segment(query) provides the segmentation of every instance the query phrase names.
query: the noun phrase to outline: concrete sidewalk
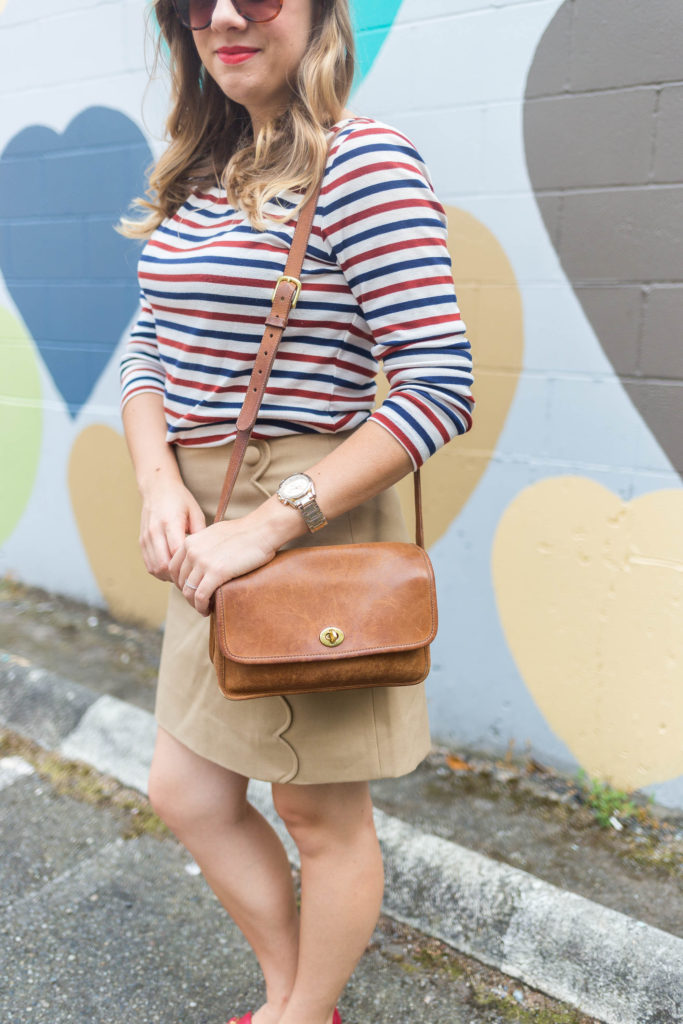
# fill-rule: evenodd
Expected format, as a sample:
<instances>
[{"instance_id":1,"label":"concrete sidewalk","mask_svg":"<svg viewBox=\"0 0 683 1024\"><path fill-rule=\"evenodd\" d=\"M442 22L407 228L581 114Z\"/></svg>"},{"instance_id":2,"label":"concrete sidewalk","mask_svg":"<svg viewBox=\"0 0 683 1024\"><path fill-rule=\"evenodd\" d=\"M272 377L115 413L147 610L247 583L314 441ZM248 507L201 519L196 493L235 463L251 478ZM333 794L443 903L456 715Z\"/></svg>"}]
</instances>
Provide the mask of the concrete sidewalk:
<instances>
[{"instance_id":1,"label":"concrete sidewalk","mask_svg":"<svg viewBox=\"0 0 683 1024\"><path fill-rule=\"evenodd\" d=\"M230 1016L261 1005L264 986L253 953L204 881L187 852L163 828L143 796L84 765L64 760L9 731L0 731L0 943L0 1020L9 1024L220 1024ZM344 1024L501 1024L510 1020L523 1024L598 1024L594 1020L382 914L366 950L340 1000Z\"/></svg>"},{"instance_id":2,"label":"concrete sidewalk","mask_svg":"<svg viewBox=\"0 0 683 1024\"><path fill-rule=\"evenodd\" d=\"M683 940L675 936L437 836L424 831L378 810L375 820L385 856L387 880L384 908L389 915L609 1024L680 1024L683 1020ZM110 696L100 696L81 685L34 666L7 652L0 654L0 723L67 758L80 760L144 793L155 731L153 717L147 711ZM251 783L249 796L280 832L295 864L295 852L274 812L266 783Z\"/></svg>"}]
</instances>

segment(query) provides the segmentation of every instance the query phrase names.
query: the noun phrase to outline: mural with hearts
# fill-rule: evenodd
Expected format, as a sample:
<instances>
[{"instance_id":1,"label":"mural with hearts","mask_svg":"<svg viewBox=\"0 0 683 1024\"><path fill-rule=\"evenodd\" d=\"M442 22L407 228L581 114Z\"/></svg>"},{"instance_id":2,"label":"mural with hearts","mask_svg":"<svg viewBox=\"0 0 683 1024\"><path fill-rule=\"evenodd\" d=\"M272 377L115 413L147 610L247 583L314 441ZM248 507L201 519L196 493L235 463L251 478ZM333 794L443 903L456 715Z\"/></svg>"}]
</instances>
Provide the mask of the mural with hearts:
<instances>
[{"instance_id":1,"label":"mural with hearts","mask_svg":"<svg viewBox=\"0 0 683 1024\"><path fill-rule=\"evenodd\" d=\"M660 2L653 6L604 3L587 18L584 3L564 0L542 36L527 78L524 111L525 149L531 181L543 220L571 286L623 390L679 476L683 476L683 257L683 151L680 115L683 111L678 54L683 40L683 13L679 5ZM522 492L504 513L494 543L492 565L502 626L520 671L552 725L586 769L634 787L683 773L683 739L680 729L683 687L683 489L658 490L655 485L628 503L590 479L567 476L546 479ZM521 595L517 581L523 569L529 582Z\"/></svg>"},{"instance_id":2,"label":"mural with hearts","mask_svg":"<svg viewBox=\"0 0 683 1024\"><path fill-rule=\"evenodd\" d=\"M396 125L413 139L428 165L446 209L458 296L477 360L476 428L431 459L424 471L428 537L439 580L441 631L435 647L428 696L436 740L501 753L511 747L571 771L578 765L619 785L643 787L665 802L683 807L683 746L680 735L683 651L681 647L683 468L683 266L680 246L683 175L679 54L683 40L683 9L677 0L625 5L619 0L468 0L459 4L415 0L353 3L360 64L351 108ZM118 416L118 357L137 307L137 246L113 232L113 224L144 186L144 171L162 149L166 93L161 76L147 86L144 16L150 5L51 0L49 33L35 37L39 71L29 74L21 61L0 64L0 87L14 97L0 127L0 430L0 479L7 481L0 504L0 572L106 606L119 617L162 622L167 589L145 574L137 549L138 499ZM10 55L33 17L19 0L0 0L0 42ZM74 45L73 31L107 33L107 52ZM60 37L68 35L70 67L60 57Z\"/></svg>"}]
</instances>

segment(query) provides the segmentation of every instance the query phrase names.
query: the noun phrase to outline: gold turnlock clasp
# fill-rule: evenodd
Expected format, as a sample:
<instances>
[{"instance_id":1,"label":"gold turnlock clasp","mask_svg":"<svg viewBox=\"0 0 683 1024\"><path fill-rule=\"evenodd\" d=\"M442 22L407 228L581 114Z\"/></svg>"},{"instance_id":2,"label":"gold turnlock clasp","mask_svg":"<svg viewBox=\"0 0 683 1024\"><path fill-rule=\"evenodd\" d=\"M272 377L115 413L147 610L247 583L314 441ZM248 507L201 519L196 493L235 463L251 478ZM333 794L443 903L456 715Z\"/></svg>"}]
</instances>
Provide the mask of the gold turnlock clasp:
<instances>
[{"instance_id":1,"label":"gold turnlock clasp","mask_svg":"<svg viewBox=\"0 0 683 1024\"><path fill-rule=\"evenodd\" d=\"M331 648L337 647L342 644L345 638L345 634L340 628L331 626L333 627L326 627L320 634L320 642L325 646Z\"/></svg>"},{"instance_id":2,"label":"gold turnlock clasp","mask_svg":"<svg viewBox=\"0 0 683 1024\"><path fill-rule=\"evenodd\" d=\"M292 309L296 307L302 286L301 281L297 278L286 275L281 275L276 282L271 301L274 301L277 290L277 288L281 282L287 282L295 285L296 289L291 304Z\"/></svg>"}]
</instances>

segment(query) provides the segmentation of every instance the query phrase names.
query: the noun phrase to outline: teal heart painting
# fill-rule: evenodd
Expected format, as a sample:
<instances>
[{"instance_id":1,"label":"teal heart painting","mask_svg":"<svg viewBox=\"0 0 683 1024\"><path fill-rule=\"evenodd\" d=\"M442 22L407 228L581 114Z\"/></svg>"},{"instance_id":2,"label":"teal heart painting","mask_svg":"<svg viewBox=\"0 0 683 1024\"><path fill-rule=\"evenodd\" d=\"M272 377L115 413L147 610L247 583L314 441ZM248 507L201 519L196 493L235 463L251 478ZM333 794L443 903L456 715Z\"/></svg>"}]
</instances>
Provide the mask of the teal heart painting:
<instances>
[{"instance_id":1,"label":"teal heart painting","mask_svg":"<svg viewBox=\"0 0 683 1024\"><path fill-rule=\"evenodd\" d=\"M12 138L0 156L0 264L9 292L73 418L87 401L138 305L136 269L140 246L116 233L113 228L134 197L144 191L145 171L153 157L141 130L123 112L94 106L81 112L60 135L46 126L30 125Z\"/></svg>"},{"instance_id":2,"label":"teal heart painting","mask_svg":"<svg viewBox=\"0 0 683 1024\"><path fill-rule=\"evenodd\" d=\"M352 0L352 12L357 48L358 66L355 83L355 89L359 86L373 65L392 27L403 0Z\"/></svg>"}]
</instances>

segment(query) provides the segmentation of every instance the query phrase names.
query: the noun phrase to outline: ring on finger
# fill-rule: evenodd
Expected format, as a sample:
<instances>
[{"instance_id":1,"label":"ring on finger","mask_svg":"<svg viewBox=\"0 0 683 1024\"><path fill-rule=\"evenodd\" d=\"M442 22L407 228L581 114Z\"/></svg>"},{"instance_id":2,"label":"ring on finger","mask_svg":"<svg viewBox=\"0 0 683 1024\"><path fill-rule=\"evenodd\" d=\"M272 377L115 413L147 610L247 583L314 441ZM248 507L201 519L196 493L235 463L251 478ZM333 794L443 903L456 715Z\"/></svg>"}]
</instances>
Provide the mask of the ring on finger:
<instances>
[{"instance_id":1,"label":"ring on finger","mask_svg":"<svg viewBox=\"0 0 683 1024\"><path fill-rule=\"evenodd\" d=\"M186 581L185 585L184 583L184 588L190 589L194 591L198 590L198 585L194 585Z\"/></svg>"}]
</instances>

